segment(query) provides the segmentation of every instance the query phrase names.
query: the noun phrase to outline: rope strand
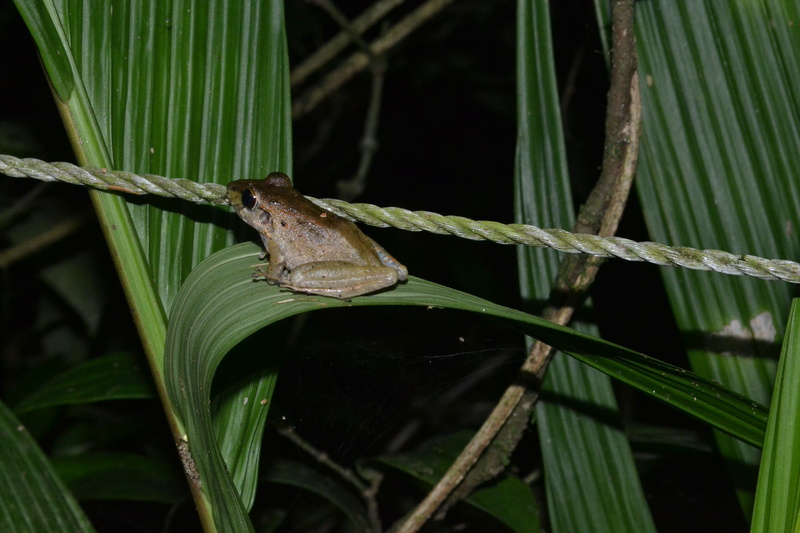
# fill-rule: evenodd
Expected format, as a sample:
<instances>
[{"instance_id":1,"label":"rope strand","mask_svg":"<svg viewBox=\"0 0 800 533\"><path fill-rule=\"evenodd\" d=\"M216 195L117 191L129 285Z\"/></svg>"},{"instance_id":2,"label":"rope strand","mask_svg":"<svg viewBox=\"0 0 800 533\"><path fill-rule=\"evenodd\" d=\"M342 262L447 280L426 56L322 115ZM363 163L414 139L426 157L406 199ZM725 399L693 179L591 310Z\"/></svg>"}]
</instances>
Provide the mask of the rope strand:
<instances>
[{"instance_id":1,"label":"rope strand","mask_svg":"<svg viewBox=\"0 0 800 533\"><path fill-rule=\"evenodd\" d=\"M701 250L685 247L673 247L651 242L638 242L618 237L601 238L595 235L573 233L560 229L543 229L533 226L518 224L503 224L492 221L477 221L457 216L447 216L424 211L411 211L400 208L383 208L369 204L351 204L338 200L309 198L312 202L348 219L379 227L393 227L410 231L424 231L439 234L448 234L471 240L487 240L501 244L519 244L538 247L545 247L568 253L584 253L600 257L646 262L662 266L671 266L796 283L800 283L800 264L786 260L772 260L750 255L738 255L718 250ZM199 183L184 179L173 179L152 175L139 175L128 172L82 167L62 162L52 164L32 158L22 159L0 153L0 173L13 177L29 177L48 182L59 181L74 184L82 184L96 189L122 192L139 195L150 194L167 197L175 197L201 204L229 205L225 186L212 183Z\"/></svg>"}]
</instances>

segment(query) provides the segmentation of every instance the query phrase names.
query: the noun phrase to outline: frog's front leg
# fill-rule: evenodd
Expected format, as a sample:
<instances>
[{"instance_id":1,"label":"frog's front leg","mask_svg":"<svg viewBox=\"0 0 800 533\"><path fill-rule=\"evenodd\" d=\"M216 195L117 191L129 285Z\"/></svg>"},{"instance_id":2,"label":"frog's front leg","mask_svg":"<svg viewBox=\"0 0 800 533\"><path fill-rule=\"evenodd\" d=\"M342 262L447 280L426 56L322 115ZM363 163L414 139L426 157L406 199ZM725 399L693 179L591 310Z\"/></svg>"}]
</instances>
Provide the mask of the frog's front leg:
<instances>
[{"instance_id":1,"label":"frog's front leg","mask_svg":"<svg viewBox=\"0 0 800 533\"><path fill-rule=\"evenodd\" d=\"M394 285L399 281L398 271L394 268L383 266L362 266L343 261L322 261L308 263L298 266L278 282L280 286L296 291L344 299L350 298L369 293Z\"/></svg>"},{"instance_id":2,"label":"frog's front leg","mask_svg":"<svg viewBox=\"0 0 800 533\"><path fill-rule=\"evenodd\" d=\"M264 260L268 257L269 253L270 243L272 243L271 239L270 239L265 235L260 235L264 247L264 251L259 255L259 260Z\"/></svg>"},{"instance_id":3,"label":"frog's front leg","mask_svg":"<svg viewBox=\"0 0 800 533\"><path fill-rule=\"evenodd\" d=\"M272 240L262 235L262 241L265 247L265 252L258 257L263 260L268 255L269 261L265 268L259 267L253 275L255 278L264 277L268 283L280 285L284 279L288 277L285 271L285 264L286 260L284 255L279 246Z\"/></svg>"}]
</instances>

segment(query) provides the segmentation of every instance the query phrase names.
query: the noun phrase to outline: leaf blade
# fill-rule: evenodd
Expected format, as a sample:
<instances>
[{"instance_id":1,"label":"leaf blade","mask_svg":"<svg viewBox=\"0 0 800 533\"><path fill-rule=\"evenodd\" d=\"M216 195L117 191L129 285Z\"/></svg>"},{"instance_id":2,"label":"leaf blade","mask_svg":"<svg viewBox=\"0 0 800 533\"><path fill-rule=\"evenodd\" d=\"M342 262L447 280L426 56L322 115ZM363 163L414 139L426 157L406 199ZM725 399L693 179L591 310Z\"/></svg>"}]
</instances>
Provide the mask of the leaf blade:
<instances>
[{"instance_id":1,"label":"leaf blade","mask_svg":"<svg viewBox=\"0 0 800 533\"><path fill-rule=\"evenodd\" d=\"M3 473L0 477L0 525L3 531L28 531L35 532L64 531L89 532L94 530L69 491L53 470L43 452L21 424L1 401L0 403L0 469Z\"/></svg>"},{"instance_id":2,"label":"leaf blade","mask_svg":"<svg viewBox=\"0 0 800 533\"><path fill-rule=\"evenodd\" d=\"M60 108L80 161L95 166L224 183L234 178L262 176L273 170L291 171L291 155L288 72L282 2L276 1L247 3L225 1L208 4L179 0L168 3L118 4L76 3L67 1L43 2L18 1L17 6L44 21L44 30L59 37L71 78L70 92L58 91ZM157 200L141 206L109 194L93 193L93 199L129 300L155 380L164 401L163 360L167 316L177 291L192 268L209 254L231 243L233 237L227 228L235 218L218 207L195 206L175 200ZM40 50L43 57L58 56L60 49L52 46ZM254 470L246 469L251 485L255 483ZM170 418L173 405L165 404L165 410ZM48 68L52 79L61 73ZM41 33L41 28L31 25L33 33Z\"/></svg>"},{"instance_id":3,"label":"leaf blade","mask_svg":"<svg viewBox=\"0 0 800 533\"><path fill-rule=\"evenodd\" d=\"M794 299L777 374L775 391L770 409L771 413L760 467L751 532L785 531L796 530L798 517L800 513L800 487L797 482L800 477L800 426L797 415L800 411L800 392L796 385L800 376L800 322L797 317L800 312L800 300Z\"/></svg>"},{"instance_id":4,"label":"leaf blade","mask_svg":"<svg viewBox=\"0 0 800 533\"><path fill-rule=\"evenodd\" d=\"M176 300L168 338L165 370L169 394L178 416L180 432L187 436L189 449L200 476L204 494L210 499L213 508L227 511L216 515L217 527L224 531L246 530L251 526L244 507L222 457L209 410L209 393L216 368L233 347L252 333L267 325L302 312L353 306L376 305L409 305L447 308L480 313L509 321L513 326L570 354L584 359L611 376L631 374L639 377L633 384L669 403L692 409L692 414L744 438L761 442L766 421L765 410L752 411L752 402L730 392L712 382L630 350L565 327L558 326L526 313L497 305L477 297L413 277L406 283L386 292L355 298L350 301L293 293L252 279L251 275L261 249L253 243L244 243L218 252L199 265L187 279ZM705 401L699 402L694 399L701 393Z\"/></svg>"},{"instance_id":5,"label":"leaf blade","mask_svg":"<svg viewBox=\"0 0 800 533\"><path fill-rule=\"evenodd\" d=\"M797 120L800 110L796 71L800 68L796 31L786 27L798 8L793 2L767 0L760 2L702 2L692 6L663 2L637 3L637 34L644 113L643 147L637 187L651 238L660 242L775 257L796 257L800 249L790 233L797 221L795 206L800 193L788 157L800 141ZM782 284L769 284L671 269L661 270L678 324L684 334L693 370L768 405L775 373L774 358L793 290ZM717 435L720 452L734 465L743 463L755 469L760 457L756 449ZM751 510L754 479L736 477L735 481L745 513Z\"/></svg>"},{"instance_id":6,"label":"leaf blade","mask_svg":"<svg viewBox=\"0 0 800 533\"><path fill-rule=\"evenodd\" d=\"M143 372L140 362L129 353L119 353L96 358L74 367L55 377L23 399L14 409L17 414L46 407L122 399L147 399L155 396L151 383Z\"/></svg>"}]
</instances>

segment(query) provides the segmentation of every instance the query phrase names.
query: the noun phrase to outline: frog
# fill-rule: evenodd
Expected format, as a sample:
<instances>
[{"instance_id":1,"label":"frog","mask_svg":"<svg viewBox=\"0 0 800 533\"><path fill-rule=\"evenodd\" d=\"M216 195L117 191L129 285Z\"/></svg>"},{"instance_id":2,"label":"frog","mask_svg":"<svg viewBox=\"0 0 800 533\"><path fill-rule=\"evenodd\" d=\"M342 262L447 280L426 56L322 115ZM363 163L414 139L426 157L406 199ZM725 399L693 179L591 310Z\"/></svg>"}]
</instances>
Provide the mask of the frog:
<instances>
[{"instance_id":1,"label":"frog","mask_svg":"<svg viewBox=\"0 0 800 533\"><path fill-rule=\"evenodd\" d=\"M314 204L294 188L289 177L284 173L272 172L263 180L244 179L231 182L227 185L227 196L236 214L260 234L265 250L260 259L270 258L265 268L261 267L253 276L257 278L263 277L268 283L297 292L331 297L344 300L390 288L408 279L408 270L375 241L366 235L352 222Z\"/></svg>"}]
</instances>

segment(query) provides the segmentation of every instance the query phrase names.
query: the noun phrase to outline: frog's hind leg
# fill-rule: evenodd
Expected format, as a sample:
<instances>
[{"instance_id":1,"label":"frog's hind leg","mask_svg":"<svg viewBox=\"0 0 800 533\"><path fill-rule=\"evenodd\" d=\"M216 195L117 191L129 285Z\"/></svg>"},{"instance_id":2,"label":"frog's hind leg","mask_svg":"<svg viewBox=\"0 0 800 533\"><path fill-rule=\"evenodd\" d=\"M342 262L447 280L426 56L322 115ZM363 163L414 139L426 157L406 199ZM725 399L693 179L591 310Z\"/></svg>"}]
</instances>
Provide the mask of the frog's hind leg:
<instances>
[{"instance_id":1,"label":"frog's hind leg","mask_svg":"<svg viewBox=\"0 0 800 533\"><path fill-rule=\"evenodd\" d=\"M374 240L368 237L367 237L372 244L382 264L388 267L395 269L398 273L398 277L399 281L406 281L408 278L408 269L398 261L384 248Z\"/></svg>"},{"instance_id":2,"label":"frog's hind leg","mask_svg":"<svg viewBox=\"0 0 800 533\"><path fill-rule=\"evenodd\" d=\"M281 280L280 286L299 292L346 299L377 291L391 286L397 283L399 278L397 270L384 266L363 266L344 261L323 261L303 264L292 270L289 276Z\"/></svg>"}]
</instances>

